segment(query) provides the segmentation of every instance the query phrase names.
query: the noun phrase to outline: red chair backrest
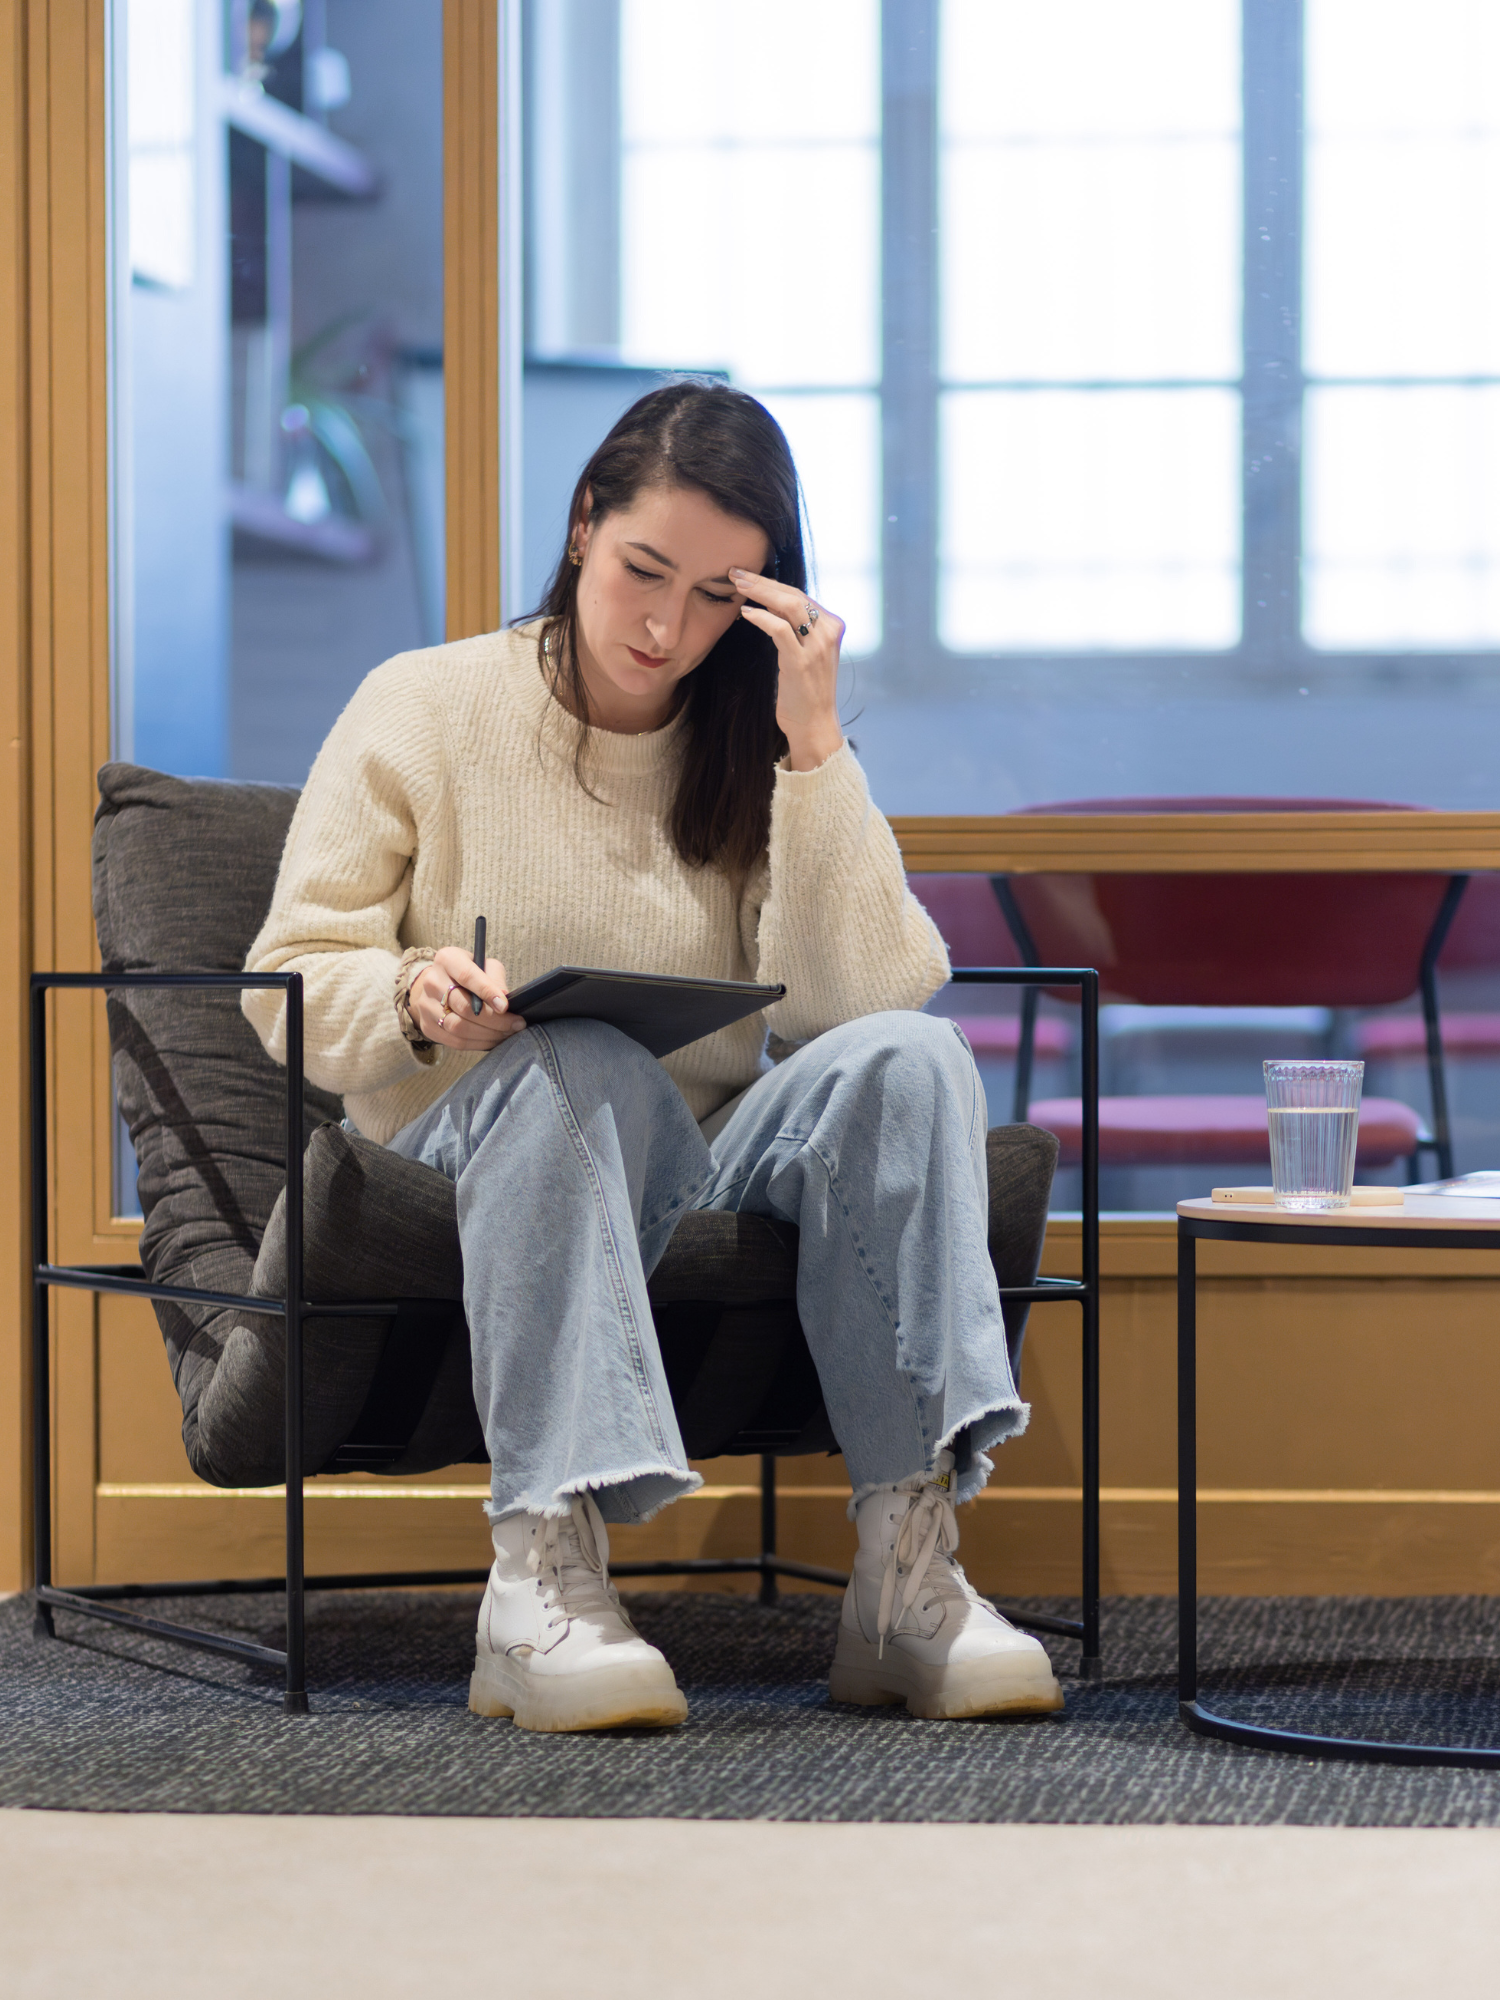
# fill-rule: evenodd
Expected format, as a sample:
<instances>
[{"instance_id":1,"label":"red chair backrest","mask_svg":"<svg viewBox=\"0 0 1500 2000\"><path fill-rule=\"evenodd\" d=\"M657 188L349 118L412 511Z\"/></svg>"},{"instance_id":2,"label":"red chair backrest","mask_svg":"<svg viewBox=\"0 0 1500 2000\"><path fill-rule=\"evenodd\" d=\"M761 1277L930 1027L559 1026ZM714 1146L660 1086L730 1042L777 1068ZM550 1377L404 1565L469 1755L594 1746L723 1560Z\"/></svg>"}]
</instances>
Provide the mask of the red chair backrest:
<instances>
[{"instance_id":1,"label":"red chair backrest","mask_svg":"<svg viewBox=\"0 0 1500 2000\"><path fill-rule=\"evenodd\" d=\"M934 921L948 948L951 964L958 966L1014 966L1022 963L987 875L923 874L907 877L910 889Z\"/></svg>"},{"instance_id":2,"label":"red chair backrest","mask_svg":"<svg viewBox=\"0 0 1500 2000\"><path fill-rule=\"evenodd\" d=\"M1439 958L1440 967L1448 970L1500 968L1500 876L1492 874L1472 875Z\"/></svg>"},{"instance_id":3,"label":"red chair backrest","mask_svg":"<svg viewBox=\"0 0 1500 2000\"><path fill-rule=\"evenodd\" d=\"M1418 988L1421 955L1450 878L1443 874L1285 874L1017 875L1010 882L1042 963L1095 965L1106 997L1146 1004L1378 1006L1403 1001ZM1029 808L1034 813L1127 813L1358 810L1414 810L1369 802L1290 799L1182 798L1089 801Z\"/></svg>"}]
</instances>

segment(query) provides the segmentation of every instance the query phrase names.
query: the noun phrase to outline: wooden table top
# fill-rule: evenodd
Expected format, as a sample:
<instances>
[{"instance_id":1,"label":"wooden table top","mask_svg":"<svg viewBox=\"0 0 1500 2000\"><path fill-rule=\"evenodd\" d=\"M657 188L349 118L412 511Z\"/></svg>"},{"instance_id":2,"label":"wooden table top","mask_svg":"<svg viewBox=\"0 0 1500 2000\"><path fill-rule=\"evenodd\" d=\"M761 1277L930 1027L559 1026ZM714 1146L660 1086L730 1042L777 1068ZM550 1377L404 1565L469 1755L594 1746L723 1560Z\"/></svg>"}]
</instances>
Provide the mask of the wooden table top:
<instances>
[{"instance_id":1,"label":"wooden table top","mask_svg":"<svg viewBox=\"0 0 1500 2000\"><path fill-rule=\"evenodd\" d=\"M892 817L891 823L909 873L1338 873L1500 870L1500 812L1351 811L1285 813L1010 814L989 816Z\"/></svg>"},{"instance_id":2,"label":"wooden table top","mask_svg":"<svg viewBox=\"0 0 1500 2000\"><path fill-rule=\"evenodd\" d=\"M1386 1207L1354 1205L1338 1210L1300 1211L1240 1202L1216 1202L1204 1197L1178 1203L1178 1216L1239 1224L1305 1228L1312 1232L1330 1227L1368 1229L1373 1233L1396 1228L1439 1230L1446 1229L1500 1234L1500 1200L1489 1198L1464 1198L1428 1195L1406 1197L1403 1204Z\"/></svg>"}]
</instances>

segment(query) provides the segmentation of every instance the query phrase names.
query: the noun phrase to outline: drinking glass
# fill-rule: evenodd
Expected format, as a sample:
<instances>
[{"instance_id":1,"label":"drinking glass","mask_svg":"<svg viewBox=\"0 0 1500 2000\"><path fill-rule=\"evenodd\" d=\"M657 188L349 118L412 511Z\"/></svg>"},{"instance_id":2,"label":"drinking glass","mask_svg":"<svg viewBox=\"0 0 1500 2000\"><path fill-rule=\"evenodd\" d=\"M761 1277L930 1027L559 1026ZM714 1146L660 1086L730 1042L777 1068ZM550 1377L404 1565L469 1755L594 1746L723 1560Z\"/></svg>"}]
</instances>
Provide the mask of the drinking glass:
<instances>
[{"instance_id":1,"label":"drinking glass","mask_svg":"<svg viewBox=\"0 0 1500 2000\"><path fill-rule=\"evenodd\" d=\"M1268 1060L1264 1062L1273 1184L1276 1206L1301 1211L1347 1208L1352 1190L1364 1064L1360 1061Z\"/></svg>"}]
</instances>

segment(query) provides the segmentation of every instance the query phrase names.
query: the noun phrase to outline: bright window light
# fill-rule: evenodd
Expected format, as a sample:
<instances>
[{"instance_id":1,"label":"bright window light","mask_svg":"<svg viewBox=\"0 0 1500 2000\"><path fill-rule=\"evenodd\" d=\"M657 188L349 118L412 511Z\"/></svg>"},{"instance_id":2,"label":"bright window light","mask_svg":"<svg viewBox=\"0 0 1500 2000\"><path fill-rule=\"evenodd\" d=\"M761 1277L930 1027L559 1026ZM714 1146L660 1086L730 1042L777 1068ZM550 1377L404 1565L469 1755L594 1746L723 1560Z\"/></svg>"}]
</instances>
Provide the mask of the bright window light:
<instances>
[{"instance_id":1,"label":"bright window light","mask_svg":"<svg viewBox=\"0 0 1500 2000\"><path fill-rule=\"evenodd\" d=\"M132 275L139 281L171 289L186 289L194 283L196 211L194 183L195 102L194 83L195 48L194 0L129 0L126 22L126 64L129 167L129 236Z\"/></svg>"},{"instance_id":2,"label":"bright window light","mask_svg":"<svg viewBox=\"0 0 1500 2000\"><path fill-rule=\"evenodd\" d=\"M1230 390L1206 388L1175 391L952 391L943 398L940 612L942 641L956 651L1229 647L1239 638L1239 398Z\"/></svg>"},{"instance_id":3,"label":"bright window light","mask_svg":"<svg viewBox=\"0 0 1500 2000\"><path fill-rule=\"evenodd\" d=\"M763 398L786 432L802 480L813 534L809 552L814 594L845 619L845 652L852 656L874 653L882 637L878 566L880 490L880 409L875 394L770 394Z\"/></svg>"},{"instance_id":4,"label":"bright window light","mask_svg":"<svg viewBox=\"0 0 1500 2000\"><path fill-rule=\"evenodd\" d=\"M622 354L647 365L724 366L747 388L873 385L879 377L879 13L877 0L761 0L749 35L743 10L687 0L624 0L621 17L622 191Z\"/></svg>"},{"instance_id":5,"label":"bright window light","mask_svg":"<svg viewBox=\"0 0 1500 2000\"><path fill-rule=\"evenodd\" d=\"M1500 387L1435 386L1323 386L1308 390L1305 421L1305 506L1304 625L1309 644L1329 648L1475 649L1500 645Z\"/></svg>"},{"instance_id":6,"label":"bright window light","mask_svg":"<svg viewBox=\"0 0 1500 2000\"><path fill-rule=\"evenodd\" d=\"M1233 0L1071 0L1067 6L1038 7L1033 0L946 0L942 13L941 86L942 176L942 373L947 381L1232 379L1239 374L1240 232L1239 10Z\"/></svg>"},{"instance_id":7,"label":"bright window light","mask_svg":"<svg viewBox=\"0 0 1500 2000\"><path fill-rule=\"evenodd\" d=\"M847 653L871 653L880 643L880 446L880 13L878 0L759 0L750 34L743 9L688 0L624 0L621 9L621 356L650 367L725 369L734 383L764 398L787 433L806 492L819 595L847 621Z\"/></svg>"},{"instance_id":8,"label":"bright window light","mask_svg":"<svg viewBox=\"0 0 1500 2000\"><path fill-rule=\"evenodd\" d=\"M1307 0L1305 363L1312 376L1422 376L1500 373L1500 265L1492 249L1500 226L1500 11L1491 0L1427 0L1415 13L1406 0Z\"/></svg>"},{"instance_id":9,"label":"bright window light","mask_svg":"<svg viewBox=\"0 0 1500 2000\"><path fill-rule=\"evenodd\" d=\"M1500 268L1490 250L1500 229L1500 14L1489 0L1429 0L1416 15L1400 0L1308 0L1305 319L1304 352L1309 378L1304 424L1304 632L1309 644L1330 649L1488 650L1500 643L1500 388L1483 380L1500 376Z\"/></svg>"},{"instance_id":10,"label":"bright window light","mask_svg":"<svg viewBox=\"0 0 1500 2000\"><path fill-rule=\"evenodd\" d=\"M940 638L956 652L1232 647L1240 631L1240 15L1236 0L1077 0L1049 8L1027 0L943 0L940 63Z\"/></svg>"}]
</instances>

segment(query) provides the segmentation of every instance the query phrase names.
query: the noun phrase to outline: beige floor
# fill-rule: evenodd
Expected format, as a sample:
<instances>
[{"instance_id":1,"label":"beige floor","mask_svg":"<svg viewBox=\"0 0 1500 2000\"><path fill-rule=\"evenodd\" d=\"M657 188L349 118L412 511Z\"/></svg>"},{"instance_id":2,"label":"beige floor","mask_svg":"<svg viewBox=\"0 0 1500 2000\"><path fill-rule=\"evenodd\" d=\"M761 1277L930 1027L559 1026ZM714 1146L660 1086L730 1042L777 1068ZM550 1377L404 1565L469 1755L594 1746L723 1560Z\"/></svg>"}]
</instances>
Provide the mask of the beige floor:
<instances>
[{"instance_id":1,"label":"beige floor","mask_svg":"<svg viewBox=\"0 0 1500 2000\"><path fill-rule=\"evenodd\" d=\"M544 2000L894 1996L990 1991L1008 2000L1302 2000L1416 2000L1447 1989L1490 1994L1500 1979L1500 1832L973 1827L834 1827L639 1821L194 1818L0 1812L0 1991L10 2000L89 1995L101 2000L266 2000L512 1995Z\"/></svg>"}]
</instances>

